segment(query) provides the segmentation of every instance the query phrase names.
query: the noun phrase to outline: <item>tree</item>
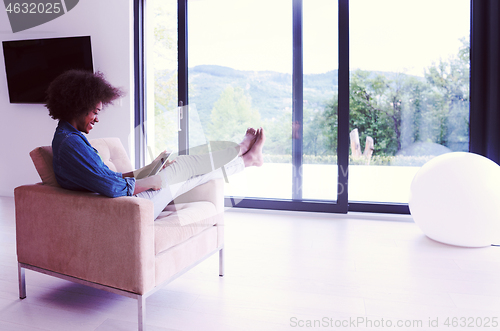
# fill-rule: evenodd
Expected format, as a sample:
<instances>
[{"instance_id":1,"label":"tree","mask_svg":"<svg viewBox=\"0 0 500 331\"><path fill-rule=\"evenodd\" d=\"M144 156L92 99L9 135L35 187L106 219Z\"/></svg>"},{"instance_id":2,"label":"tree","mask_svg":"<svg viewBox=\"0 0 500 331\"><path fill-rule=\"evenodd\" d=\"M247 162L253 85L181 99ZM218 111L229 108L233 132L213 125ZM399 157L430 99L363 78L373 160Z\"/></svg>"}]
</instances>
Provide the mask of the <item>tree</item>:
<instances>
[{"instance_id":1,"label":"tree","mask_svg":"<svg viewBox=\"0 0 500 331\"><path fill-rule=\"evenodd\" d=\"M338 135L338 96L336 93L333 98L328 101L325 106L325 109L322 115L323 119L321 127L322 134L324 137L324 147L326 151L325 153L329 155L337 155Z\"/></svg>"},{"instance_id":2,"label":"tree","mask_svg":"<svg viewBox=\"0 0 500 331\"><path fill-rule=\"evenodd\" d=\"M397 74L396 79L392 80L380 74L374 74L364 71L358 70L352 75L350 89L350 131L358 127L362 140L367 136L374 138L375 149L374 154L385 155L394 155L397 151L401 149L401 131L403 88L403 77Z\"/></svg>"},{"instance_id":3,"label":"tree","mask_svg":"<svg viewBox=\"0 0 500 331\"><path fill-rule=\"evenodd\" d=\"M148 52L148 57L151 61L151 65L154 70L154 110L152 115L148 110L149 121L154 123L154 127L148 127L148 130L154 130L154 134L148 134L154 142L147 145L154 145L156 149L152 151L154 156L166 149L171 150L177 149L177 131L175 130L177 117L176 109L177 105L177 43L175 38L177 29L175 16L176 10L175 4L155 2L154 17L150 20L154 28L154 39L151 44L152 52Z\"/></svg>"},{"instance_id":4,"label":"tree","mask_svg":"<svg viewBox=\"0 0 500 331\"><path fill-rule=\"evenodd\" d=\"M462 38L461 40L462 44L456 57L452 57L445 61L441 60L437 63L425 70L425 78L435 93L436 103L442 105L440 111L435 112L434 117L437 121L435 128L439 134L436 142L456 150L467 150L469 114L469 70L470 48L468 39Z\"/></svg>"},{"instance_id":5,"label":"tree","mask_svg":"<svg viewBox=\"0 0 500 331\"><path fill-rule=\"evenodd\" d=\"M292 155L292 115L291 111L283 111L276 116L271 119L265 121L264 126L266 133L266 139L265 150L266 154L281 155Z\"/></svg>"},{"instance_id":6,"label":"tree","mask_svg":"<svg viewBox=\"0 0 500 331\"><path fill-rule=\"evenodd\" d=\"M221 94L221 95L214 105L211 114L211 121L209 125L207 134L210 140L217 140L238 141L242 139L242 136L248 127L260 127L260 116L259 111L251 107L251 98L245 94L243 88L228 86Z\"/></svg>"},{"instance_id":7,"label":"tree","mask_svg":"<svg viewBox=\"0 0 500 331\"><path fill-rule=\"evenodd\" d=\"M154 123L154 137L156 150L151 152L153 152L155 156L165 149L172 150L177 149L177 131L173 128L176 128L177 114L176 110L177 90L177 75L169 72L161 72L157 71L154 83L155 92Z\"/></svg>"},{"instance_id":8,"label":"tree","mask_svg":"<svg viewBox=\"0 0 500 331\"><path fill-rule=\"evenodd\" d=\"M371 136L375 142L375 155L394 155L417 142L429 142L443 145L453 150L467 150L468 135L469 101L469 56L470 48L468 40L464 38L457 56L452 57L445 61L441 60L425 70L424 79L407 75L402 73L384 74L358 70L351 74L350 95L350 130L357 128L362 136ZM336 101L332 100L325 108L325 130L330 127L327 143L331 149L336 142L336 106Z\"/></svg>"},{"instance_id":9,"label":"tree","mask_svg":"<svg viewBox=\"0 0 500 331\"><path fill-rule=\"evenodd\" d=\"M323 133L324 114L324 110L304 108L303 113L303 154L316 156L321 155L330 154L332 153L328 153L327 140L328 139Z\"/></svg>"}]
</instances>

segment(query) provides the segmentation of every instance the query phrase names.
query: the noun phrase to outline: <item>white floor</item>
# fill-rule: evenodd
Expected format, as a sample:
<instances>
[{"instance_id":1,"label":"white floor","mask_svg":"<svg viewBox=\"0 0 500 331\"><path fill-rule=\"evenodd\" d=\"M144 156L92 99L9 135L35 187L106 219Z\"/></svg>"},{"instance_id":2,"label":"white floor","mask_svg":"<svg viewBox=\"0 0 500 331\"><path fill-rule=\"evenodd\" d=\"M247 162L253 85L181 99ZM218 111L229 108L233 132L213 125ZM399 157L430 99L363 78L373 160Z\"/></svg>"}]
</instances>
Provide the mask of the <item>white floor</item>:
<instances>
[{"instance_id":1,"label":"white floor","mask_svg":"<svg viewBox=\"0 0 500 331\"><path fill-rule=\"evenodd\" d=\"M147 323L151 330L331 330L335 329L374 330L389 327L402 330L498 330L500 322L500 247L468 249L441 244L426 238L408 216L372 215L360 214L340 215L234 210L226 212L226 275L218 277L218 256L210 258L147 299ZM27 299L18 299L14 207L13 198L0 197L0 330L136 330L137 305L134 300L32 272L27 270Z\"/></svg>"}]
</instances>

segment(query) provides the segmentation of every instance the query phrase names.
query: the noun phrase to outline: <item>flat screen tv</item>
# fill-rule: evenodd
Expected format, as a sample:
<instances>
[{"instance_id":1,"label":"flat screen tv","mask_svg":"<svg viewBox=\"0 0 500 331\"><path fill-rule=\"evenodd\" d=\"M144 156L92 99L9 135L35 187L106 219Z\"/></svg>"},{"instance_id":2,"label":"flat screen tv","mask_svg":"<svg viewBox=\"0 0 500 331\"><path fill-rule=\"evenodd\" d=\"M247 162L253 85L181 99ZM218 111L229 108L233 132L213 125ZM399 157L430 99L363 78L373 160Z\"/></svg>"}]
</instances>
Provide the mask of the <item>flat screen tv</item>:
<instances>
[{"instance_id":1,"label":"flat screen tv","mask_svg":"<svg viewBox=\"0 0 500 331\"><path fill-rule=\"evenodd\" d=\"M19 103L44 104L46 90L52 80L65 71L72 69L78 69L87 70L93 73L93 63L90 36L83 36L79 37L74 37L39 39L8 41L2 41L10 103Z\"/></svg>"}]
</instances>

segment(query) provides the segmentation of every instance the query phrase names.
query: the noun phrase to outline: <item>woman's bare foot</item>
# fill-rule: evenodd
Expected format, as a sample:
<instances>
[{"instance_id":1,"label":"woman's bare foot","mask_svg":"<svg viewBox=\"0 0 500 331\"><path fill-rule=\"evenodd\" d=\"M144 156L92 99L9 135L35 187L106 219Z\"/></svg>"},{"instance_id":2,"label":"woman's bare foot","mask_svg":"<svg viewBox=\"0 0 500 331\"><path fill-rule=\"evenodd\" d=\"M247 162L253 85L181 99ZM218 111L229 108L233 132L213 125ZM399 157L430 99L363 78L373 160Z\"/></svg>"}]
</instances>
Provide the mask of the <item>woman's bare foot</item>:
<instances>
[{"instance_id":1,"label":"woman's bare foot","mask_svg":"<svg viewBox=\"0 0 500 331\"><path fill-rule=\"evenodd\" d=\"M257 138L256 133L257 131L253 128L248 128L244 137L242 141L239 145L240 147L240 151L238 155L239 156L241 156L248 152L251 149Z\"/></svg>"},{"instance_id":2,"label":"woman's bare foot","mask_svg":"<svg viewBox=\"0 0 500 331\"><path fill-rule=\"evenodd\" d=\"M248 151L242 155L243 160L246 167L252 166L256 166L260 167L263 163L263 158L262 151L265 141L265 137L263 128L261 128L256 131L255 137L256 135L256 140Z\"/></svg>"}]
</instances>

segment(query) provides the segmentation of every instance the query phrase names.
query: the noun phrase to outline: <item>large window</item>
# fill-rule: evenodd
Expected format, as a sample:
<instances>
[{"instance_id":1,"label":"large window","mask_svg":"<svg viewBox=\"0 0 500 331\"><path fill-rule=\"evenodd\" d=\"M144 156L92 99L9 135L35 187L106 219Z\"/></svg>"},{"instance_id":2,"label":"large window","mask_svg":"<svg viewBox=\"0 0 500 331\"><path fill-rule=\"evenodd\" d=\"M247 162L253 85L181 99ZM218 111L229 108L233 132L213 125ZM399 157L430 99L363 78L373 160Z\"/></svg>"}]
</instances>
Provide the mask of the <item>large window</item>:
<instances>
[{"instance_id":1,"label":"large window","mask_svg":"<svg viewBox=\"0 0 500 331\"><path fill-rule=\"evenodd\" d=\"M292 75L292 8L289 0L238 0L203 0L201 1L188 1L188 22L189 96L190 114L198 117L201 124L198 128L190 130L190 143L197 140L197 136L203 134L210 140L227 140L239 142L248 127L264 127L267 137L265 149L265 165L260 168L248 168L244 172L230 178L225 190L226 195L232 195L242 197L291 198L291 179L292 174L291 153Z\"/></svg>"},{"instance_id":2,"label":"large window","mask_svg":"<svg viewBox=\"0 0 500 331\"><path fill-rule=\"evenodd\" d=\"M147 4L145 31L146 41L145 63L146 73L146 109L147 113L145 127L147 131L147 153L146 158L149 162L164 150L173 151L178 150L178 97L177 93L178 83L177 40L177 0L149 0Z\"/></svg>"},{"instance_id":3,"label":"large window","mask_svg":"<svg viewBox=\"0 0 500 331\"><path fill-rule=\"evenodd\" d=\"M303 16L303 150L303 159L302 198L306 200L337 200L338 188L343 189L337 183L338 174L337 159L337 129L337 119L332 112L333 108L338 106L338 2L330 0L304 0L302 12Z\"/></svg>"},{"instance_id":4,"label":"large window","mask_svg":"<svg viewBox=\"0 0 500 331\"><path fill-rule=\"evenodd\" d=\"M367 203L387 206L386 211L396 204L407 204L410 181L421 165L433 157L446 152L468 150L468 125L470 0L350 0L237 0L147 0L146 27L147 113L147 144L152 156L164 149L177 150L185 139L191 147L213 140L240 140L247 127L264 127L267 136L264 167L248 169L230 179L224 191L243 206L288 209L332 211L347 210L347 200L339 197L348 193L351 206ZM178 132L178 88L186 78L188 126L184 132ZM186 17L177 18L180 6L187 11ZM179 70L179 56L189 64ZM349 176L348 186L344 181Z\"/></svg>"},{"instance_id":5,"label":"large window","mask_svg":"<svg viewBox=\"0 0 500 331\"><path fill-rule=\"evenodd\" d=\"M349 4L350 10L350 126L352 147L349 174L349 201L366 201L407 203L412 178L422 165L435 156L454 151L469 151L469 58L470 0L351 0Z\"/></svg>"}]
</instances>

